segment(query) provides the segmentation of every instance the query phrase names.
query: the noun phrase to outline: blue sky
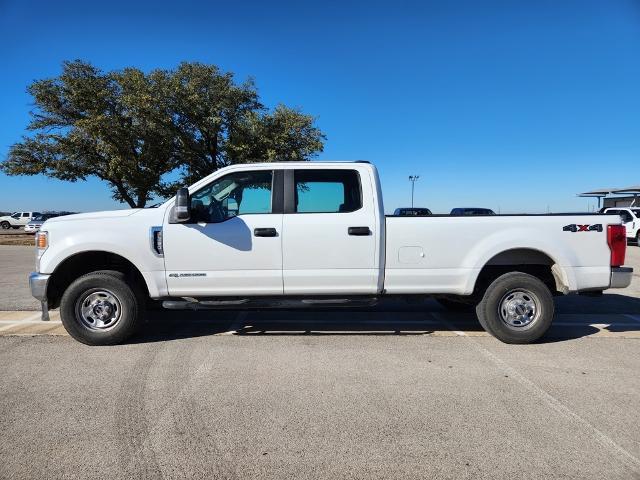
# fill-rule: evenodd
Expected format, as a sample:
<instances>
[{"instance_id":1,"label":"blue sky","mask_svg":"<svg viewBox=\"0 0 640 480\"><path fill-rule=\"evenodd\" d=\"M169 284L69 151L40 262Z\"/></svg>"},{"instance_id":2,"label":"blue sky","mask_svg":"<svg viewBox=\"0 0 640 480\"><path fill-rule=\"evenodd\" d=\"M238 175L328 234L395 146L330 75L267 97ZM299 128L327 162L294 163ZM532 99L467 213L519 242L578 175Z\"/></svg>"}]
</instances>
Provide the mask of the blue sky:
<instances>
[{"instance_id":1,"label":"blue sky","mask_svg":"<svg viewBox=\"0 0 640 480\"><path fill-rule=\"evenodd\" d=\"M10 145L19 140L27 123L31 100L24 90L31 80L58 75L62 60L80 58L108 70L132 65L145 69L173 67L183 60L209 62L236 73L239 80L254 76L264 104L285 103L317 116L328 142L320 159L366 159L375 163L381 172L387 212L410 203L409 174L420 174L416 187L416 205L447 213L454 206L486 206L506 212L537 212L588 209L588 200L576 198L574 193L594 188L637 184L640 160L640 1L628 0L367 2L157 2L40 2L0 0L0 42L2 85L0 92L0 158L5 158ZM72 184L36 177L0 177L0 210L31 209L93 210L125 207L111 200L109 189L96 180Z\"/></svg>"}]
</instances>

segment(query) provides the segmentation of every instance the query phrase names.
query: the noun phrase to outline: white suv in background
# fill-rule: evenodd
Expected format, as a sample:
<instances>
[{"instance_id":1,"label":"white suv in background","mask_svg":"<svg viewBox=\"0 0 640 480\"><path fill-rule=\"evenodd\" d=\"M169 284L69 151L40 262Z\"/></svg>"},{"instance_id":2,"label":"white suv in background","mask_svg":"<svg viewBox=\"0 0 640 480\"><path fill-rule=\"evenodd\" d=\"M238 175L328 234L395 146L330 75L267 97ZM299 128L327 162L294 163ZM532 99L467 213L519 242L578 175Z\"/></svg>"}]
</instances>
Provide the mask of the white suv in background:
<instances>
[{"instance_id":1,"label":"white suv in background","mask_svg":"<svg viewBox=\"0 0 640 480\"><path fill-rule=\"evenodd\" d=\"M625 226L627 239L635 239L640 247L640 208L636 207L616 207L614 208L608 208L604 209L603 213L608 214L616 214L620 215Z\"/></svg>"},{"instance_id":2,"label":"white suv in background","mask_svg":"<svg viewBox=\"0 0 640 480\"><path fill-rule=\"evenodd\" d=\"M11 228L18 228L23 227L28 223L35 217L41 214L38 212L15 212L10 215L0 217L0 229L7 230Z\"/></svg>"}]
</instances>

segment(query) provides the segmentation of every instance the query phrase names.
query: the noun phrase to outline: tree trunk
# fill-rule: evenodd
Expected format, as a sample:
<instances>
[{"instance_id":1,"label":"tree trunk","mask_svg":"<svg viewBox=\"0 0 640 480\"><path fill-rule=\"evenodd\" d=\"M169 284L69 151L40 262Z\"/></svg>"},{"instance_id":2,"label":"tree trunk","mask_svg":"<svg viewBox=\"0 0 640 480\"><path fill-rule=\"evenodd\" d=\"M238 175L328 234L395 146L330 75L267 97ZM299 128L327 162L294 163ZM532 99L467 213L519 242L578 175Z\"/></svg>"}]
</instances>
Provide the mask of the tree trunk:
<instances>
[{"instance_id":1,"label":"tree trunk","mask_svg":"<svg viewBox=\"0 0 640 480\"><path fill-rule=\"evenodd\" d=\"M137 197L136 206L132 208L143 208L146 206L147 200L147 193L146 191L144 192L137 192Z\"/></svg>"},{"instance_id":2,"label":"tree trunk","mask_svg":"<svg viewBox=\"0 0 640 480\"><path fill-rule=\"evenodd\" d=\"M112 180L108 180L116 189L118 193L125 202L132 208L137 208L134 200L129 194L126 189L121 183L115 182Z\"/></svg>"}]
</instances>

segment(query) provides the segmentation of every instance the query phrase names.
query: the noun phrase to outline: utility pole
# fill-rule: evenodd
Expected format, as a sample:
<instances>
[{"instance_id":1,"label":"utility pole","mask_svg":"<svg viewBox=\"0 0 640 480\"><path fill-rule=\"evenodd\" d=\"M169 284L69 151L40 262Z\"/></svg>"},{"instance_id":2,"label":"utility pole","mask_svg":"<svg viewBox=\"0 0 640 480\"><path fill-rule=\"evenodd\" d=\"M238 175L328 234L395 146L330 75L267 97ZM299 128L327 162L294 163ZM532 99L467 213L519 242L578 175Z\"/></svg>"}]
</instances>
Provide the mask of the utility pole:
<instances>
[{"instance_id":1,"label":"utility pole","mask_svg":"<svg viewBox=\"0 0 640 480\"><path fill-rule=\"evenodd\" d=\"M415 182L419 179L419 175L412 175L410 176L409 177L409 182L410 180L412 186L411 193L411 206L413 209L414 205L414 192Z\"/></svg>"}]
</instances>

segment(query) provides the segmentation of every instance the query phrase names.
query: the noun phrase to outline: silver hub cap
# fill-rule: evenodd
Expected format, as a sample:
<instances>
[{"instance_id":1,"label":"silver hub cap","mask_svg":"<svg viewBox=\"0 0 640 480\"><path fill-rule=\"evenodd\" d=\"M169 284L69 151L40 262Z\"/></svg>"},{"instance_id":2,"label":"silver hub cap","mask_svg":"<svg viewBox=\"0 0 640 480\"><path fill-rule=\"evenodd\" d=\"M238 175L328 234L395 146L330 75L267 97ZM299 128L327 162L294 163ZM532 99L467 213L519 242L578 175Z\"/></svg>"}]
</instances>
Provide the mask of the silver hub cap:
<instances>
[{"instance_id":1,"label":"silver hub cap","mask_svg":"<svg viewBox=\"0 0 640 480\"><path fill-rule=\"evenodd\" d=\"M531 325L539 317L539 300L532 292L522 289L516 289L508 292L502 299L499 305L499 313L503 322L509 326L519 328Z\"/></svg>"},{"instance_id":2,"label":"silver hub cap","mask_svg":"<svg viewBox=\"0 0 640 480\"><path fill-rule=\"evenodd\" d=\"M89 293L79 299L76 309L78 317L86 327L90 329L103 330L113 327L118 321L121 315L121 306L119 301L114 294L106 290L97 290Z\"/></svg>"}]
</instances>

